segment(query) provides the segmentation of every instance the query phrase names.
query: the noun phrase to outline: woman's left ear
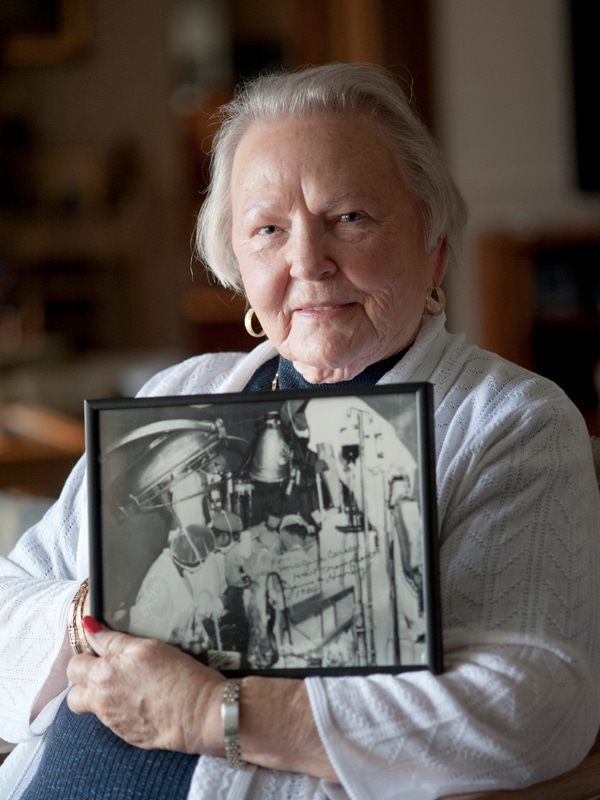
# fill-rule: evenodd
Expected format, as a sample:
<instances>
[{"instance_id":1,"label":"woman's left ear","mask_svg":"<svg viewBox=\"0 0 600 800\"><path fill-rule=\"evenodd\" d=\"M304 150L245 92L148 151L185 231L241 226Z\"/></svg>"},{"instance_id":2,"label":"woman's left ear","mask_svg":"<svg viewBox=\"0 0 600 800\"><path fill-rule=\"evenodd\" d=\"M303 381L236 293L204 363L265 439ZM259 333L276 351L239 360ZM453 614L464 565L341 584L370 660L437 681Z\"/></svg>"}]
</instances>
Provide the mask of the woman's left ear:
<instances>
[{"instance_id":1,"label":"woman's left ear","mask_svg":"<svg viewBox=\"0 0 600 800\"><path fill-rule=\"evenodd\" d=\"M430 277L432 281L432 286L440 286L445 275L448 259L448 238L446 237L441 238L431 254L432 259L431 266L431 272Z\"/></svg>"}]
</instances>

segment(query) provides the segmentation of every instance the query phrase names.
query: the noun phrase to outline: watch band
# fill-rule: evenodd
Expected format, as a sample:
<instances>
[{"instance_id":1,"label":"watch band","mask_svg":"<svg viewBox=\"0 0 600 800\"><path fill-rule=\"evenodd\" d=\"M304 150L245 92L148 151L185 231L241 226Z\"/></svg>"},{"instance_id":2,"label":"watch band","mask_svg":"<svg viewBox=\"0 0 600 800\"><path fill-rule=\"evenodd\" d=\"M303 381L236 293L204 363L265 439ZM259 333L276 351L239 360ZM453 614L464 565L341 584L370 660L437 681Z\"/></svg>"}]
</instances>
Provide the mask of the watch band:
<instances>
[{"instance_id":1,"label":"watch band","mask_svg":"<svg viewBox=\"0 0 600 800\"><path fill-rule=\"evenodd\" d=\"M221 706L221 713L225 743L227 760L230 767L237 770L241 769L243 765L239 735L239 700L241 684L241 678L233 678L226 681L224 689L223 700Z\"/></svg>"}]
</instances>

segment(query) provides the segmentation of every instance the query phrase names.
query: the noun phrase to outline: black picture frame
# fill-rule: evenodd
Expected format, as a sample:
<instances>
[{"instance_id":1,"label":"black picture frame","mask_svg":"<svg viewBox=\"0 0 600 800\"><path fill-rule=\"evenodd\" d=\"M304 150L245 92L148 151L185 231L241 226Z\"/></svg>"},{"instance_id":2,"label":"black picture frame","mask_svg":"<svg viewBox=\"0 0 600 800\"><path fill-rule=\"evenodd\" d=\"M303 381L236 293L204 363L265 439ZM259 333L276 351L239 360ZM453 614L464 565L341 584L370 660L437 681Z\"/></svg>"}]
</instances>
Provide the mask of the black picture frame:
<instances>
[{"instance_id":1,"label":"black picture frame","mask_svg":"<svg viewBox=\"0 0 600 800\"><path fill-rule=\"evenodd\" d=\"M228 675L255 674L292 677L395 672L428 668L435 674L443 671L440 609L432 389L427 383L305 390L301 391L86 401L85 408L89 504L91 613L110 628L167 641Z\"/></svg>"}]
</instances>

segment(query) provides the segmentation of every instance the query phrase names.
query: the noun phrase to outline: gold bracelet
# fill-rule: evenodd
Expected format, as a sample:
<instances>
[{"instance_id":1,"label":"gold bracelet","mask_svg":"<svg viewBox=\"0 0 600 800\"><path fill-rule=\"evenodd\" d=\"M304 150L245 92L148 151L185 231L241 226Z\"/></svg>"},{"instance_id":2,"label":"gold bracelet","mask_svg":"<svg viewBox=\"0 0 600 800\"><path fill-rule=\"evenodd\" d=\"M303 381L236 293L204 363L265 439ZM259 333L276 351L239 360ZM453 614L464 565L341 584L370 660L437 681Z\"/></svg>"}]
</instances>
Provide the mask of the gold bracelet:
<instances>
[{"instance_id":1,"label":"gold bracelet","mask_svg":"<svg viewBox=\"0 0 600 800\"><path fill-rule=\"evenodd\" d=\"M89 589L89 582L86 578L79 588L70 606L69 610L68 631L71 650L74 655L92 652L85 636L85 632L83 626L83 608Z\"/></svg>"}]
</instances>

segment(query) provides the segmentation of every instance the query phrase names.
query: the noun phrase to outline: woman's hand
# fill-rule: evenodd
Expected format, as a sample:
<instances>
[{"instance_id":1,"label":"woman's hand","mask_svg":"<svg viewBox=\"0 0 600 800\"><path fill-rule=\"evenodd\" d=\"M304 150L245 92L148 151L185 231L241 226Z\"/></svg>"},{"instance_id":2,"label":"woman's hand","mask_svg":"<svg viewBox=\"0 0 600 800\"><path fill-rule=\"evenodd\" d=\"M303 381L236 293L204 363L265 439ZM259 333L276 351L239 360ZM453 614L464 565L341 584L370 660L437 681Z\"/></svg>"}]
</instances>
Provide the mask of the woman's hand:
<instances>
[{"instance_id":1,"label":"woman's hand","mask_svg":"<svg viewBox=\"0 0 600 800\"><path fill-rule=\"evenodd\" d=\"M66 675L75 684L68 694L68 706L77 714L92 712L117 735L134 746L147 749L164 749L224 757L225 751L220 712L225 679L220 673L203 665L188 655L166 644L107 630L89 616L84 621L89 643L99 657L88 655L72 656ZM240 739L243 759L263 767L299 772L335 781L337 777L319 738L303 680L249 676L244 678L240 701Z\"/></svg>"},{"instance_id":2,"label":"woman's hand","mask_svg":"<svg viewBox=\"0 0 600 800\"><path fill-rule=\"evenodd\" d=\"M165 749L209 755L225 755L220 713L220 708L225 680L221 674L204 666L191 657L172 647L154 640L138 638L122 633L107 630L89 617L85 619L88 642L99 656L77 655L70 660L66 676L75 684L68 694L68 705L74 713L93 713L116 734L132 745L146 749Z\"/></svg>"}]
</instances>

